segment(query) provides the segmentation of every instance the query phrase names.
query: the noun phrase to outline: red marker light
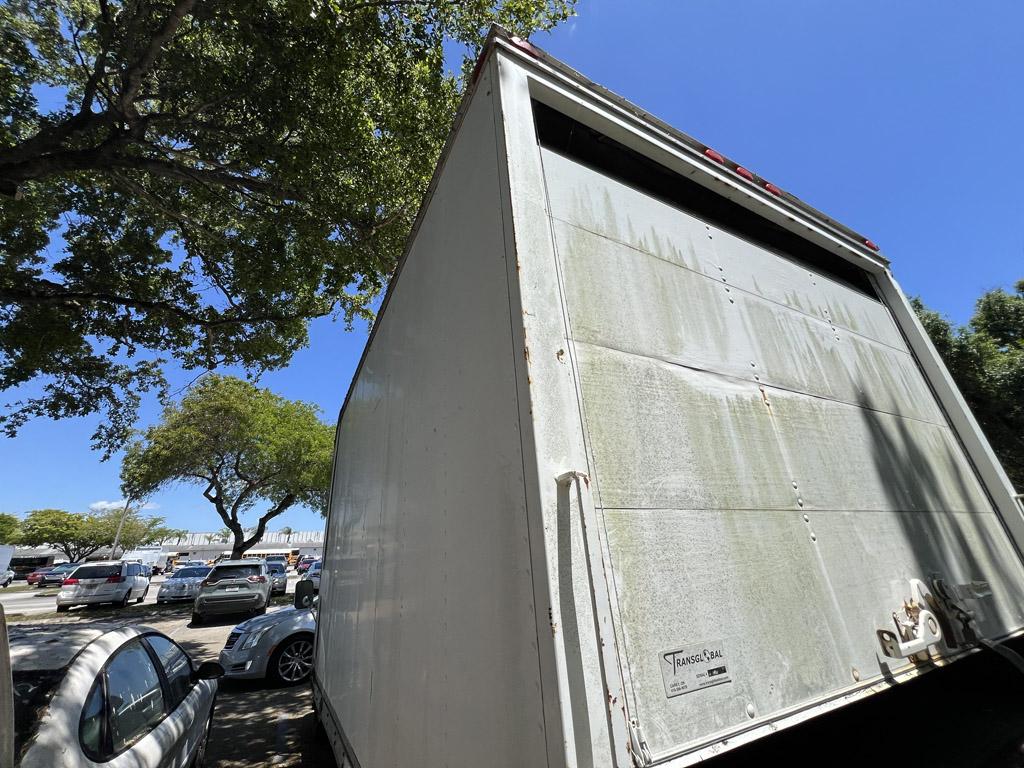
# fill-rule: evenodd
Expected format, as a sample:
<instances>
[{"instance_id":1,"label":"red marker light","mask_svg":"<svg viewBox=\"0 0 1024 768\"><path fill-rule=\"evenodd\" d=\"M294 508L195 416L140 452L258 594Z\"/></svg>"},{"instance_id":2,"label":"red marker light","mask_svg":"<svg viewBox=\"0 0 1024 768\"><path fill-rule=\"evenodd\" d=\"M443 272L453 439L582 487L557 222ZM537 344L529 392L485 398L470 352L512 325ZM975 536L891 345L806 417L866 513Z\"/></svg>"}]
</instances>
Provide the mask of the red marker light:
<instances>
[{"instance_id":1,"label":"red marker light","mask_svg":"<svg viewBox=\"0 0 1024 768\"><path fill-rule=\"evenodd\" d=\"M752 181L754 180L754 174L745 168L741 166L737 166L735 170L736 173L746 179Z\"/></svg>"},{"instance_id":2,"label":"red marker light","mask_svg":"<svg viewBox=\"0 0 1024 768\"><path fill-rule=\"evenodd\" d=\"M719 163L724 164L725 160L723 156L719 153L711 148L707 148L704 152L705 155L711 159Z\"/></svg>"},{"instance_id":3,"label":"red marker light","mask_svg":"<svg viewBox=\"0 0 1024 768\"><path fill-rule=\"evenodd\" d=\"M864 239L864 243L867 247L876 252L880 250L878 245L868 239Z\"/></svg>"},{"instance_id":4,"label":"red marker light","mask_svg":"<svg viewBox=\"0 0 1024 768\"><path fill-rule=\"evenodd\" d=\"M510 39L512 44L524 51L534 58L541 58L540 51L531 43L529 41L513 35Z\"/></svg>"},{"instance_id":5,"label":"red marker light","mask_svg":"<svg viewBox=\"0 0 1024 768\"><path fill-rule=\"evenodd\" d=\"M780 188L770 182L766 182L764 186L766 190L773 194L777 196L781 196L782 192Z\"/></svg>"}]
</instances>

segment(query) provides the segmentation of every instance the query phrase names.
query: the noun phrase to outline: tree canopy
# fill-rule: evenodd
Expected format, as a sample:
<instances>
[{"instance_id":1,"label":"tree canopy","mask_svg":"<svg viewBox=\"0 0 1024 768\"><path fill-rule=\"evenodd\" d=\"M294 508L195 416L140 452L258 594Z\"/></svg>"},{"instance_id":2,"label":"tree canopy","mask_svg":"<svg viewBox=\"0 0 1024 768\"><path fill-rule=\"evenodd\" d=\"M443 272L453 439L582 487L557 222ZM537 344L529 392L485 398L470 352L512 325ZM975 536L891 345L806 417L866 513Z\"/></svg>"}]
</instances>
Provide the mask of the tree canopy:
<instances>
[{"instance_id":1,"label":"tree canopy","mask_svg":"<svg viewBox=\"0 0 1024 768\"><path fill-rule=\"evenodd\" d=\"M222 521L233 542L233 557L238 557L262 539L269 522L297 503L325 513L330 477L334 429L320 421L316 407L302 402L290 401L240 379L210 374L193 387L180 403L166 407L161 422L147 430L142 439L129 445L122 467L122 488L130 498L142 499L169 484L181 482L198 485ZM253 525L245 517L261 502L265 505Z\"/></svg>"},{"instance_id":2,"label":"tree canopy","mask_svg":"<svg viewBox=\"0 0 1024 768\"><path fill-rule=\"evenodd\" d=\"M7 513L0 513L0 544L10 544L17 543L17 539L20 531L20 521L17 516Z\"/></svg>"},{"instance_id":3,"label":"tree canopy","mask_svg":"<svg viewBox=\"0 0 1024 768\"><path fill-rule=\"evenodd\" d=\"M1024 279L1015 284L1013 293L1000 289L987 292L977 301L974 313L967 326L956 328L946 318L924 306L920 299L912 300L915 310L1014 485L1019 490L1024 489Z\"/></svg>"},{"instance_id":4,"label":"tree canopy","mask_svg":"<svg viewBox=\"0 0 1024 768\"><path fill-rule=\"evenodd\" d=\"M64 554L70 562L81 562L101 549L113 545L117 529L124 510L113 510L100 514L79 514L57 509L42 509L29 512L21 523L20 534L17 543L29 546L51 546ZM163 526L163 519L158 517L142 517L136 509L130 511L122 530L118 554L141 545L157 542L167 538L171 531Z\"/></svg>"},{"instance_id":5,"label":"tree canopy","mask_svg":"<svg viewBox=\"0 0 1024 768\"><path fill-rule=\"evenodd\" d=\"M552 26L570 14L575 0L11 0L0 5L0 379L0 390L17 390L0 421L9 436L33 416L59 418L102 412L106 416L94 439L108 451L120 447L134 420L141 392L166 393L165 360L197 372L235 364L255 373L284 365L305 342L309 317L363 318L396 262L458 103L459 80L446 72L445 44L474 56L492 20L521 35Z\"/></svg>"}]
</instances>

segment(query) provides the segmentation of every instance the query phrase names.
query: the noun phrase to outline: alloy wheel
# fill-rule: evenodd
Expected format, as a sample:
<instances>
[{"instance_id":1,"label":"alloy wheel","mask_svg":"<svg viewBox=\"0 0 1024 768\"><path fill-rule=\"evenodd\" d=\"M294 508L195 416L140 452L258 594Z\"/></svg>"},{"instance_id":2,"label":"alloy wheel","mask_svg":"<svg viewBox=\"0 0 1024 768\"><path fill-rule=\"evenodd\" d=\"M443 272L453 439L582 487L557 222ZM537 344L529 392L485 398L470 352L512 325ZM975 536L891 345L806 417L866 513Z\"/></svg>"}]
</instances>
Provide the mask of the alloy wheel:
<instances>
[{"instance_id":1,"label":"alloy wheel","mask_svg":"<svg viewBox=\"0 0 1024 768\"><path fill-rule=\"evenodd\" d=\"M313 665L313 641L303 638L297 638L289 643L281 652L278 658L277 667L278 676L285 682L294 683L300 682L310 675Z\"/></svg>"}]
</instances>

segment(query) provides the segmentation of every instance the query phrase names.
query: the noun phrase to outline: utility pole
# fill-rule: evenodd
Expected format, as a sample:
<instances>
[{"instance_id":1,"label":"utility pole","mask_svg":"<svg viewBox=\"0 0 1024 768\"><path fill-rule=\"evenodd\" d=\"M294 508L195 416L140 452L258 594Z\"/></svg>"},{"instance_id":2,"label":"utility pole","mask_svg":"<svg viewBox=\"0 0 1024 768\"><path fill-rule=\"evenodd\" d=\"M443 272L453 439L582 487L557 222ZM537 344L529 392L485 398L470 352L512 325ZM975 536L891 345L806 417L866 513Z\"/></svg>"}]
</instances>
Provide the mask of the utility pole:
<instances>
[{"instance_id":1,"label":"utility pole","mask_svg":"<svg viewBox=\"0 0 1024 768\"><path fill-rule=\"evenodd\" d=\"M129 512L132 499L126 499L124 509L115 536L111 552L111 559L115 559L116 550L118 545L126 518Z\"/></svg>"}]
</instances>

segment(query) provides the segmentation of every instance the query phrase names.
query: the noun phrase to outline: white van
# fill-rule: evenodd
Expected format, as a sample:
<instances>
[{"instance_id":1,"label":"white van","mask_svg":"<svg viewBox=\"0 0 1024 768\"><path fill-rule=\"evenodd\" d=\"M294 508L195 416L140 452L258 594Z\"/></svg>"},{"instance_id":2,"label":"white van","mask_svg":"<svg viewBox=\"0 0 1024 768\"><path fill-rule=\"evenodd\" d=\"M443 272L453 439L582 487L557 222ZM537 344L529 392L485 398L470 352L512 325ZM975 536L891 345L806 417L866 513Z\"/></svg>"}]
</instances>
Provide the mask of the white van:
<instances>
[{"instance_id":1,"label":"white van","mask_svg":"<svg viewBox=\"0 0 1024 768\"><path fill-rule=\"evenodd\" d=\"M105 561L85 564L76 569L64 581L57 597L57 612L63 612L74 606L101 603L112 603L120 607L126 607L133 598L140 604L148 592L150 581L144 574L143 564L118 561Z\"/></svg>"}]
</instances>

